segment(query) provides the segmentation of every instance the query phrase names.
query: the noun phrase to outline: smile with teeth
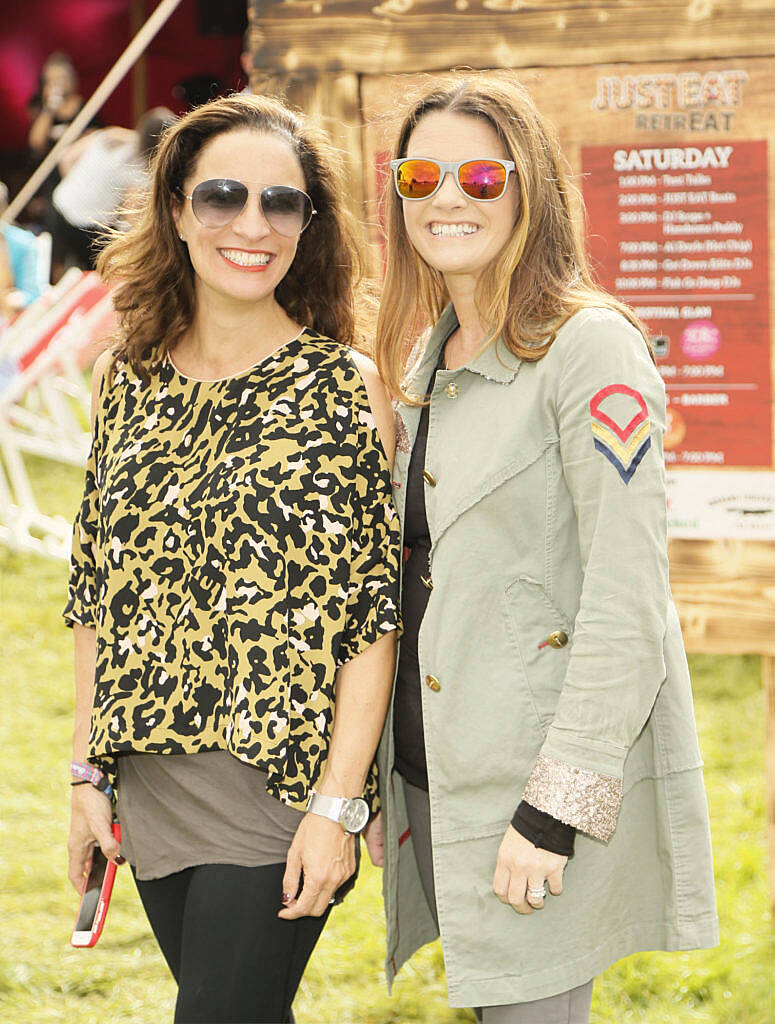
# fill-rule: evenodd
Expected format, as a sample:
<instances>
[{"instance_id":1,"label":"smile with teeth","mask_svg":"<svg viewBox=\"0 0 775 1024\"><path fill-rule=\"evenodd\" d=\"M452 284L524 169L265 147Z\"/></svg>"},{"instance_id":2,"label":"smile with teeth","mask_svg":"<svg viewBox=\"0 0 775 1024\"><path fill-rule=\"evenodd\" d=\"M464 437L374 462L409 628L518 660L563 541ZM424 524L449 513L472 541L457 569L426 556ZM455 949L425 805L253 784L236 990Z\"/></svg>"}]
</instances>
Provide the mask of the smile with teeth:
<instances>
[{"instance_id":1,"label":"smile with teeth","mask_svg":"<svg viewBox=\"0 0 775 1024\"><path fill-rule=\"evenodd\" d=\"M446 223L432 222L429 226L430 232L435 236L461 237L473 234L479 230L479 226L471 223Z\"/></svg>"},{"instance_id":2,"label":"smile with teeth","mask_svg":"<svg viewBox=\"0 0 775 1024\"><path fill-rule=\"evenodd\" d=\"M221 255L230 262L243 267L252 267L265 266L270 262L272 255L266 252L252 252L236 249L219 249Z\"/></svg>"}]
</instances>

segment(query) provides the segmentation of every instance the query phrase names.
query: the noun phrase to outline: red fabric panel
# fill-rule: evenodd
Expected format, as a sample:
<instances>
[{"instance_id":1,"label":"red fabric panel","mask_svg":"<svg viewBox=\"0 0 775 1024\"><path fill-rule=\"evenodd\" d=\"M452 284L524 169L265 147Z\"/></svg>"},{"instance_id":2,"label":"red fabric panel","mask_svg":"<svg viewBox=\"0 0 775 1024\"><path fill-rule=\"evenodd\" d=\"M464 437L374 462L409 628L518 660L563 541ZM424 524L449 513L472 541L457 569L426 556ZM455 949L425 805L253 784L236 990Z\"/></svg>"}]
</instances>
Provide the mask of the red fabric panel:
<instances>
[{"instance_id":1,"label":"red fabric panel","mask_svg":"<svg viewBox=\"0 0 775 1024\"><path fill-rule=\"evenodd\" d=\"M51 343L57 333L72 321L76 323L106 295L108 290L93 271L85 277L73 290L73 294L65 297L57 308L60 315L38 339L35 345L25 352L19 360L19 369L26 370Z\"/></svg>"}]
</instances>

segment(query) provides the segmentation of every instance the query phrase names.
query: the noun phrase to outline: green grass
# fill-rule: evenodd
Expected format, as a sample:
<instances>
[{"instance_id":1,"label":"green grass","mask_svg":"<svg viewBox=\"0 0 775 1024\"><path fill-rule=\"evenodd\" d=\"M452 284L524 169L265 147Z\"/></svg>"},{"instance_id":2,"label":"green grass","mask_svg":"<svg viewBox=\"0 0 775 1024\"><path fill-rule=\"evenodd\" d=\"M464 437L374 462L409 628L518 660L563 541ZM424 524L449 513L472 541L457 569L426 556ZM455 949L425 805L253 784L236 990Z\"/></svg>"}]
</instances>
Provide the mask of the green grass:
<instances>
[{"instance_id":1,"label":"green grass","mask_svg":"<svg viewBox=\"0 0 775 1024\"><path fill-rule=\"evenodd\" d=\"M66 573L64 564L9 553L0 547L0 657L3 703L0 725L2 819L0 823L0 1023L5 1024L163 1024L171 1019L175 989L152 939L126 868L120 870L106 930L96 950L73 950L67 942L77 903L65 872L69 755L72 703L71 637L60 621ZM610 968L596 984L592 1024L773 1024L775 1020L775 932L770 921L766 874L763 761L764 712L758 659L751 657L693 657L692 667L712 822L722 942L718 949L684 954L636 955ZM474 1021L472 1012L448 1008L439 943L424 948L400 976L391 999L386 994L382 966L384 933L378 872L367 864L355 893L335 913L314 954L294 1006L299 1024L371 1024ZM43 509L72 516L78 499L79 473L39 462L32 471Z\"/></svg>"}]
</instances>

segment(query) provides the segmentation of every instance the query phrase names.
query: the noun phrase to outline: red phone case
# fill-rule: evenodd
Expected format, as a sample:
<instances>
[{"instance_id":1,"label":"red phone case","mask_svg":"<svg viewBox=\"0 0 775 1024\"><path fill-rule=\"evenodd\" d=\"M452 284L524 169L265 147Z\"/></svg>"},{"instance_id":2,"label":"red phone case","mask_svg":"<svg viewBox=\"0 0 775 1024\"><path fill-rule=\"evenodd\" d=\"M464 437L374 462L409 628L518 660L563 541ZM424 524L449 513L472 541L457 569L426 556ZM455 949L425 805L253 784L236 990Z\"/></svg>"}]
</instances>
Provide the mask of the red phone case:
<instances>
[{"instance_id":1,"label":"red phone case","mask_svg":"<svg viewBox=\"0 0 775 1024\"><path fill-rule=\"evenodd\" d=\"M105 871L105 875L100 890L99 899L91 929L89 941L85 943L76 943L72 940L76 932L75 927L71 936L71 944L77 948L91 948L96 944L102 932L107 914L116 872L116 865L108 860ZM80 915L82 902L87 891L92 863L91 857L84 881L79 908L76 918L76 925ZM112 833L120 843L121 837L121 825L117 822L112 823Z\"/></svg>"}]
</instances>

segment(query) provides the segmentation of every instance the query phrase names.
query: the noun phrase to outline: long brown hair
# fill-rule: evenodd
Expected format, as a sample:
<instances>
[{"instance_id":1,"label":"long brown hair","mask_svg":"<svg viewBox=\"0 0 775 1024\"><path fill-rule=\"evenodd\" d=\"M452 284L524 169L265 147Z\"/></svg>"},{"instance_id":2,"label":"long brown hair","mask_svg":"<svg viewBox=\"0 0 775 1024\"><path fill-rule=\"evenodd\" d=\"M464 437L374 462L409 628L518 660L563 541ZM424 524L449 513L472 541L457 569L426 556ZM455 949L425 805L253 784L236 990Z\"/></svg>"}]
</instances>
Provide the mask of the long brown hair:
<instances>
[{"instance_id":1,"label":"long brown hair","mask_svg":"<svg viewBox=\"0 0 775 1024\"><path fill-rule=\"evenodd\" d=\"M126 233L113 233L97 262L103 280L120 284L113 301L119 317L119 338L115 353L117 361L126 361L146 381L193 322L196 306L193 269L184 243L179 239L172 210L203 146L219 134L245 128L278 135L288 142L300 161L308 193L317 212L300 239L294 261L274 293L277 301L291 318L356 349L366 350L356 317L356 290L363 268L353 217L344 206L345 185L340 160L322 134L305 125L301 117L278 100L264 95L240 94L214 100L186 114L164 133L152 165L150 191Z\"/></svg>"},{"instance_id":2,"label":"long brown hair","mask_svg":"<svg viewBox=\"0 0 775 1024\"><path fill-rule=\"evenodd\" d=\"M545 355L563 323L578 310L595 304L621 312L647 338L645 327L630 309L595 284L589 268L583 236L573 212L572 191L554 129L543 119L526 89L514 79L489 73L486 78L466 76L449 84L436 85L412 105L402 124L392 156L404 157L411 133L424 116L433 111L451 112L485 120L493 127L515 165L520 198L517 221L508 243L480 276L476 298L478 307L490 330L485 345L500 337L512 352L526 361L537 361ZM419 312L433 324L450 299L442 275L419 256L407 236L401 202L390 183L387 196L387 268L376 334L376 362L390 392L413 405L424 400L404 392L403 380L412 339L417 330Z\"/></svg>"}]
</instances>

